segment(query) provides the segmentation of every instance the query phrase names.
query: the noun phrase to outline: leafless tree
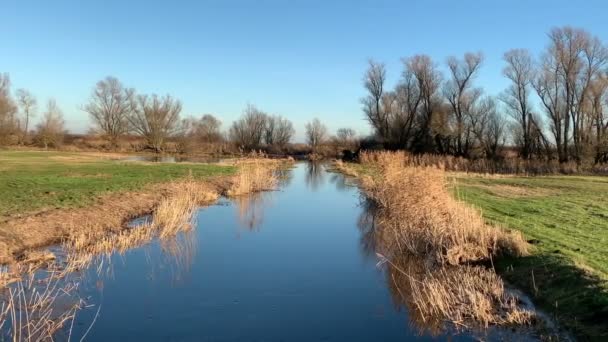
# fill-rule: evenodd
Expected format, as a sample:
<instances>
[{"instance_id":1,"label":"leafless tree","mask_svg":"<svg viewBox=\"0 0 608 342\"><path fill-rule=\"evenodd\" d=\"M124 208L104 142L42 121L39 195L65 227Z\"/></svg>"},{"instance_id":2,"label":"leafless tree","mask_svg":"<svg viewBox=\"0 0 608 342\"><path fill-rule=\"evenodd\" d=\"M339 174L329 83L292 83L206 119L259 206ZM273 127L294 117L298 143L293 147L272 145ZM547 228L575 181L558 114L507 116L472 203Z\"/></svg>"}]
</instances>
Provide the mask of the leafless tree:
<instances>
[{"instance_id":1,"label":"leafless tree","mask_svg":"<svg viewBox=\"0 0 608 342\"><path fill-rule=\"evenodd\" d=\"M248 104L241 118L235 121L229 129L229 134L230 140L236 144L241 148L248 150L257 149L262 146L268 115L250 104Z\"/></svg>"},{"instance_id":2,"label":"leafless tree","mask_svg":"<svg viewBox=\"0 0 608 342\"><path fill-rule=\"evenodd\" d=\"M608 61L608 51L598 38L593 36L584 30L568 27L555 28L549 33L550 43L547 54L553 56L552 60L555 62L559 81L563 90L566 112L569 117L564 123L564 144L566 144L569 133L569 125L572 124L573 157L580 162L584 146L585 136L585 122L586 118L584 110L590 86L597 77L603 73Z\"/></svg>"},{"instance_id":3,"label":"leafless tree","mask_svg":"<svg viewBox=\"0 0 608 342\"><path fill-rule=\"evenodd\" d=\"M0 144L4 144L9 142L11 137L18 132L18 121L16 116L17 108L10 94L10 79L9 75L0 73Z\"/></svg>"},{"instance_id":4,"label":"leafless tree","mask_svg":"<svg viewBox=\"0 0 608 342\"><path fill-rule=\"evenodd\" d=\"M265 142L267 145L276 147L280 148L284 148L289 142L295 133L292 123L287 119L277 115L272 116L268 116L266 122L264 137Z\"/></svg>"},{"instance_id":5,"label":"leafless tree","mask_svg":"<svg viewBox=\"0 0 608 342\"><path fill-rule=\"evenodd\" d=\"M194 121L192 125L192 129L194 137L201 142L206 143L214 143L221 142L223 138L220 130L221 126L221 121L214 116L210 114L204 114L198 121Z\"/></svg>"},{"instance_id":6,"label":"leafless tree","mask_svg":"<svg viewBox=\"0 0 608 342\"><path fill-rule=\"evenodd\" d=\"M46 149L50 146L56 147L62 143L65 132L65 123L63 118L63 114L61 110L54 99L50 99L47 103L45 113L44 111L42 121L37 125L36 136L36 140Z\"/></svg>"},{"instance_id":7,"label":"leafless tree","mask_svg":"<svg viewBox=\"0 0 608 342\"><path fill-rule=\"evenodd\" d=\"M563 84L560 80L560 68L554 55L549 53L545 53L542 58L538 72L532 83L533 87L539 98L543 109L549 119L551 132L554 138L559 162L568 161L569 117L567 111Z\"/></svg>"},{"instance_id":8,"label":"leafless tree","mask_svg":"<svg viewBox=\"0 0 608 342\"><path fill-rule=\"evenodd\" d=\"M438 152L445 153L443 146L437 143L439 139L437 135L433 132L433 122L434 116L439 110L442 104L438 91L442 82L442 76L430 57L426 55L417 55L403 60L405 66L406 72L411 72L417 83L418 90L420 94L420 101L417 120L418 129L413 148L417 152L432 152L436 146Z\"/></svg>"},{"instance_id":9,"label":"leafless tree","mask_svg":"<svg viewBox=\"0 0 608 342\"><path fill-rule=\"evenodd\" d=\"M448 58L447 64L450 71L451 79L445 83L444 94L450 105L452 110L452 114L455 121L455 136L456 150L455 154L459 156L468 156L471 143L469 139L464 138L469 137L472 126L467 122L467 118L472 115L472 110L482 91L475 89L471 89L473 80L481 66L483 59L482 53L466 53L461 61L454 57Z\"/></svg>"},{"instance_id":10,"label":"leafless tree","mask_svg":"<svg viewBox=\"0 0 608 342\"><path fill-rule=\"evenodd\" d=\"M31 119L35 116L37 101L35 97L26 89L18 89L16 92L17 102L21 112L23 122L22 143L27 143L29 139L29 135L30 123Z\"/></svg>"},{"instance_id":11,"label":"leafless tree","mask_svg":"<svg viewBox=\"0 0 608 342\"><path fill-rule=\"evenodd\" d=\"M363 81L365 87L369 94L361 100L363 105L363 109L367 119L377 132L378 136L384 139L388 139L389 127L389 118L387 114L383 109L382 104L382 99L385 91L386 73L385 65L369 59L369 67L365 74Z\"/></svg>"},{"instance_id":12,"label":"leafless tree","mask_svg":"<svg viewBox=\"0 0 608 342\"><path fill-rule=\"evenodd\" d=\"M93 90L88 104L84 106L83 110L88 112L96 127L109 138L113 146L115 146L119 137L129 131L129 117L132 116L135 93L134 89L128 88L124 88L121 82L115 77L109 76L98 82Z\"/></svg>"},{"instance_id":13,"label":"leafless tree","mask_svg":"<svg viewBox=\"0 0 608 342\"><path fill-rule=\"evenodd\" d=\"M349 148L353 148L356 143L356 138L357 134L354 129L350 128L341 128L336 131L336 135L337 143L341 146Z\"/></svg>"},{"instance_id":14,"label":"leafless tree","mask_svg":"<svg viewBox=\"0 0 608 342\"><path fill-rule=\"evenodd\" d=\"M327 137L327 129L325 125L321 123L321 122L318 118L314 118L312 121L306 124L306 136L307 142L315 152L319 146L324 142Z\"/></svg>"},{"instance_id":15,"label":"leafless tree","mask_svg":"<svg viewBox=\"0 0 608 342\"><path fill-rule=\"evenodd\" d=\"M518 123L521 128L522 140L521 153L522 157L526 159L530 157L530 150L532 127L530 123L531 118L531 105L529 101L529 97L530 87L534 78L533 60L529 52L523 49L514 49L505 53L503 58L507 65L503 70L503 75L509 79L511 83L507 89L501 95L501 99L507 107L507 111Z\"/></svg>"},{"instance_id":16,"label":"leafless tree","mask_svg":"<svg viewBox=\"0 0 608 342\"><path fill-rule=\"evenodd\" d=\"M482 150L487 158L494 159L498 158L498 151L501 145L503 145L506 139L506 119L498 112L496 102L493 97L486 97L480 101L478 105L475 106L473 120L471 120L472 128Z\"/></svg>"},{"instance_id":17,"label":"leafless tree","mask_svg":"<svg viewBox=\"0 0 608 342\"><path fill-rule=\"evenodd\" d=\"M396 147L403 148L409 148L411 142L418 111L421 100L421 93L416 79L412 71L406 67L402 73L402 77L395 90L397 108L394 116L391 121L391 139Z\"/></svg>"},{"instance_id":18,"label":"leafless tree","mask_svg":"<svg viewBox=\"0 0 608 342\"><path fill-rule=\"evenodd\" d=\"M163 150L167 138L180 132L183 127L181 124L180 115L182 107L181 102L173 98L169 95L162 97L155 95L140 95L136 97L132 112L128 116L131 129L146 139L148 146L158 152Z\"/></svg>"}]
</instances>

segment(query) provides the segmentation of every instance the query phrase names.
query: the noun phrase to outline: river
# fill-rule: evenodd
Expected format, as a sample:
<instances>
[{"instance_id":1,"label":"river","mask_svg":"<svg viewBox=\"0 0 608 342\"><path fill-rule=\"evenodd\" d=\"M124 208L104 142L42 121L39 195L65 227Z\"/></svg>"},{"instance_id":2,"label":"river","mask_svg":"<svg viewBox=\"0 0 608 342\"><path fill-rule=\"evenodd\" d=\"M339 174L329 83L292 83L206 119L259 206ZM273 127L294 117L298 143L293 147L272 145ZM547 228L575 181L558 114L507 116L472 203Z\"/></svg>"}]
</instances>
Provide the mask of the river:
<instances>
[{"instance_id":1,"label":"river","mask_svg":"<svg viewBox=\"0 0 608 342\"><path fill-rule=\"evenodd\" d=\"M195 229L172 240L159 241L112 256L103 268L92 266L86 273L78 294L92 305L78 312L71 333L74 341L86 334L86 340L99 341L337 341L477 340L471 333L457 333L450 329L434 336L410 324L407 308L395 300L387 280L386 270L380 265L364 221L366 214L358 189L349 185L342 175L328 172L323 164L298 163L293 170L286 172L279 190L245 197L232 201L224 199L215 205L202 208L197 212ZM487 332L476 333L486 337Z\"/></svg>"}]
</instances>

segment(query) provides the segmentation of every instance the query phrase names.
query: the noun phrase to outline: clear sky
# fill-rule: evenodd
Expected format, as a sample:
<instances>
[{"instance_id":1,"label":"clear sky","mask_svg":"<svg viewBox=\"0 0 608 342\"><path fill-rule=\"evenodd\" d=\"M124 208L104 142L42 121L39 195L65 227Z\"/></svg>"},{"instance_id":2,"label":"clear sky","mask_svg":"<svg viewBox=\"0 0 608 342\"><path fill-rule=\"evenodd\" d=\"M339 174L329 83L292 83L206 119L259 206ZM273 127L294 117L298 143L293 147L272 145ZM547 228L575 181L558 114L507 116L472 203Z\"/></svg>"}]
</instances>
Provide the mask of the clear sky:
<instances>
[{"instance_id":1,"label":"clear sky","mask_svg":"<svg viewBox=\"0 0 608 342\"><path fill-rule=\"evenodd\" d=\"M248 102L268 112L284 115L294 122L300 141L305 122L315 117L322 119L332 131L340 127L351 127L364 134L369 130L361 112L359 100L364 94L362 79L368 57L387 63L390 87L396 82L402 69L400 58L422 53L428 54L443 66L448 55L460 56L467 51L482 51L486 59L475 84L496 95L507 85L501 74L503 53L510 48L527 48L537 55L547 44L547 32L554 26L570 25L584 28L608 42L608 4L604 1L521 0L503 1L358 1L354 0L264 1L157 1L149 0L61 1L0 0L0 18L2 33L0 48L0 72L9 72L15 89L22 87L31 90L42 103L53 96L64 111L68 127L73 132L85 132L90 125L87 114L78 110L86 101L96 81L108 75L116 76L126 85L137 89L141 93L171 94L182 101L185 115L214 114L224 122L224 128L241 113Z\"/></svg>"}]
</instances>

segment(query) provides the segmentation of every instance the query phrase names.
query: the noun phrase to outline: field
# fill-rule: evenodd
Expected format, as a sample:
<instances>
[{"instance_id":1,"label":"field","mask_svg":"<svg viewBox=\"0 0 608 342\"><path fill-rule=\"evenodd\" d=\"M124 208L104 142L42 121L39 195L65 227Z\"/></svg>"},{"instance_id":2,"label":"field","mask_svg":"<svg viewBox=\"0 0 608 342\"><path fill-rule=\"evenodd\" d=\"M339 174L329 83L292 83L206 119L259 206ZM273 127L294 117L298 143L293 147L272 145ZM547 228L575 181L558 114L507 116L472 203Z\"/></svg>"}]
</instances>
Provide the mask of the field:
<instances>
[{"instance_id":1,"label":"field","mask_svg":"<svg viewBox=\"0 0 608 342\"><path fill-rule=\"evenodd\" d=\"M58 208L84 207L92 203L97 197L112 193L137 190L148 184L165 182L182 178L190 174L197 179L206 179L211 177L235 174L235 167L213 165L181 163L177 164L150 163L123 161L116 159L123 156L109 154L23 151L0 151L0 217L12 216L29 212Z\"/></svg>"},{"instance_id":2,"label":"field","mask_svg":"<svg viewBox=\"0 0 608 342\"><path fill-rule=\"evenodd\" d=\"M520 230L534 246L532 255L524 258L506 258L498 262L496 267L506 280L525 290L547 312L554 315L578 336L607 336L608 332L605 321L608 316L608 254L605 246L608 241L608 178L587 176L501 177L487 177L459 174L452 174L450 178L453 194L458 198L480 209L485 219L507 228Z\"/></svg>"}]
</instances>

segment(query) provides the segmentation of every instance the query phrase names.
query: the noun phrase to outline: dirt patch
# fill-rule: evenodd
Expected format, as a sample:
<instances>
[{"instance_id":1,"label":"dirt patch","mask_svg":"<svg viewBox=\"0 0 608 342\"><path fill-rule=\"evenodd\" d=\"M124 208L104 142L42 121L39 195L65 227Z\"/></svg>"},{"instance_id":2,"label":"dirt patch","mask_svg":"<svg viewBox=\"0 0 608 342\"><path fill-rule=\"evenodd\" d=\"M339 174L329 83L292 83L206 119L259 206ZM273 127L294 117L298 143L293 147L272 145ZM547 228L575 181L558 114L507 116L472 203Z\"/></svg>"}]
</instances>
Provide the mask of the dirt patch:
<instances>
[{"instance_id":1,"label":"dirt patch","mask_svg":"<svg viewBox=\"0 0 608 342\"><path fill-rule=\"evenodd\" d=\"M23 258L24 253L29 250L59 242L72 235L123 230L127 221L139 216L151 213L161 200L170 194L172 184L159 184L146 187L142 191L118 193L101 197L92 205L85 208L55 209L14 218L7 218L0 223L0 264L7 264ZM204 181L209 188L214 189L219 193L225 192L229 188L232 181L232 177L219 177Z\"/></svg>"}]
</instances>

